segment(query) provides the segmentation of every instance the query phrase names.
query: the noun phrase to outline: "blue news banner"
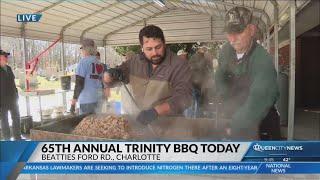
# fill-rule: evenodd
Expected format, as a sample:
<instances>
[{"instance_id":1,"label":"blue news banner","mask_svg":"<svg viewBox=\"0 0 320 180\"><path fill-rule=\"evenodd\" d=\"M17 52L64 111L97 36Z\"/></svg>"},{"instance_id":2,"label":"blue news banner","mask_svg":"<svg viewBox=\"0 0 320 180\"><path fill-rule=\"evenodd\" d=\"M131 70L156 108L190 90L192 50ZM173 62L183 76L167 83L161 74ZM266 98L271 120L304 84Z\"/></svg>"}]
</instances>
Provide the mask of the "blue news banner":
<instances>
[{"instance_id":1,"label":"blue news banner","mask_svg":"<svg viewBox=\"0 0 320 180\"><path fill-rule=\"evenodd\" d=\"M7 177L14 172L30 174L55 174L59 173L68 174L78 173L95 174L101 174L105 173L114 174L283 174L306 173L320 173L320 142L303 141L267 141L245 142L116 142L38 142L34 141L18 142L2 141L0 146L1 170L1 177Z\"/></svg>"}]
</instances>

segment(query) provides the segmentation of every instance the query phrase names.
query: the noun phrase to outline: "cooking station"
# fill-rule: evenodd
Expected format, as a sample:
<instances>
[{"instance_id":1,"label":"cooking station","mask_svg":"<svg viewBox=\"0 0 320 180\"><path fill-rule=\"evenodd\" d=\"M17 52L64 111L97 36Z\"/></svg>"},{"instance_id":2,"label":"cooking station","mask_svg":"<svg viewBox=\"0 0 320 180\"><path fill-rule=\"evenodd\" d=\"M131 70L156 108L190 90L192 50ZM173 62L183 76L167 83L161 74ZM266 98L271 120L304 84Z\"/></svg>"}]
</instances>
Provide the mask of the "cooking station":
<instances>
[{"instance_id":1,"label":"cooking station","mask_svg":"<svg viewBox=\"0 0 320 180\"><path fill-rule=\"evenodd\" d=\"M211 140L218 139L217 134L214 129L215 125L215 121L212 119L199 118L197 119L189 119L182 117L163 117L158 119L152 123L148 126L143 126L135 122L134 119L128 116L124 116L128 121L128 132L130 136L128 140L207 140ZM74 140L85 141L89 140L102 141L109 140L111 139L97 137L83 136L72 134L72 132L75 128L86 116L82 115L83 116L74 115L76 116L69 116L65 117L60 120L56 121L52 121L42 126L31 129L30 138L33 140L49 141L64 140ZM113 140L119 140L118 138Z\"/></svg>"}]
</instances>

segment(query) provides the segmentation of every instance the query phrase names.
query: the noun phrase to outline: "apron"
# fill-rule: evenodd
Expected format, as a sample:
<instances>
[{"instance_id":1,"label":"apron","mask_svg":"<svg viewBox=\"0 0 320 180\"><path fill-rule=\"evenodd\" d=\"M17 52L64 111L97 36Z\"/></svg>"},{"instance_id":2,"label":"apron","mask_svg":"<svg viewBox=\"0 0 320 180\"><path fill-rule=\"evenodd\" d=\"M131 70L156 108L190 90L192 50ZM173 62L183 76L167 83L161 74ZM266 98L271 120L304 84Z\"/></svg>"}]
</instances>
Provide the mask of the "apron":
<instances>
[{"instance_id":1,"label":"apron","mask_svg":"<svg viewBox=\"0 0 320 180\"><path fill-rule=\"evenodd\" d=\"M159 80L155 78L158 74L154 74L153 70L152 65L148 60L144 60L148 62L147 71L147 77L140 77L132 75L130 75L130 83L132 87L134 98L137 103L139 110L146 110L163 103L165 102L172 96L173 90L168 80ZM171 56L167 57L169 62L170 60L171 62ZM167 68L162 66L161 68Z\"/></svg>"},{"instance_id":2,"label":"apron","mask_svg":"<svg viewBox=\"0 0 320 180\"><path fill-rule=\"evenodd\" d=\"M251 54L254 50L256 46L255 41L248 53L244 55L242 59L242 63L246 63L246 73L239 75L234 74L232 70L239 64L234 60L228 65L226 75L227 79L226 79L229 86L229 90L227 96L228 98L223 101L222 106L222 118L230 119L238 109L240 107L244 104L247 99L249 95L250 88L252 83L250 76L249 58ZM274 106L269 108L267 114L260 122L259 127L251 126L241 130L240 134L232 134L233 138L238 139L249 139L272 140L280 140L280 119L279 115L277 111ZM225 126L229 126L229 122L225 122Z\"/></svg>"}]
</instances>

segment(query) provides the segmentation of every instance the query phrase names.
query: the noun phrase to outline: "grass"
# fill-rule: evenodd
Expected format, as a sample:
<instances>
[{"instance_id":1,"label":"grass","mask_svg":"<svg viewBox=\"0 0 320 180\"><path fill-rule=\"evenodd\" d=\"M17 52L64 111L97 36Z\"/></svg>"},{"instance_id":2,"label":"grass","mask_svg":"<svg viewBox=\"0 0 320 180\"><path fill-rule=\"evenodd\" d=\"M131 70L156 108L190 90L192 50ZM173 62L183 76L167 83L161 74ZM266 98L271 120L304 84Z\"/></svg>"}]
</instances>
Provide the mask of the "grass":
<instances>
[{"instance_id":1,"label":"grass","mask_svg":"<svg viewBox=\"0 0 320 180\"><path fill-rule=\"evenodd\" d=\"M37 80L39 84L38 83L38 88L36 89L42 89L40 90L47 89L59 89L61 88L61 84L60 80L56 81L49 81L44 77L37 76Z\"/></svg>"},{"instance_id":2,"label":"grass","mask_svg":"<svg viewBox=\"0 0 320 180\"><path fill-rule=\"evenodd\" d=\"M48 81L45 77L37 76L38 86L38 87L34 89L39 90L46 90L55 89L59 89L61 88L61 84L60 80L54 81ZM117 94L117 88L113 88L112 90L111 88L111 95L109 99L109 100L114 101L121 101L121 95L119 91ZM15 79L15 83L18 85L19 85L19 79ZM74 83L72 83L71 85L72 89L74 87ZM20 90L22 89L18 86L18 90L19 88Z\"/></svg>"}]
</instances>

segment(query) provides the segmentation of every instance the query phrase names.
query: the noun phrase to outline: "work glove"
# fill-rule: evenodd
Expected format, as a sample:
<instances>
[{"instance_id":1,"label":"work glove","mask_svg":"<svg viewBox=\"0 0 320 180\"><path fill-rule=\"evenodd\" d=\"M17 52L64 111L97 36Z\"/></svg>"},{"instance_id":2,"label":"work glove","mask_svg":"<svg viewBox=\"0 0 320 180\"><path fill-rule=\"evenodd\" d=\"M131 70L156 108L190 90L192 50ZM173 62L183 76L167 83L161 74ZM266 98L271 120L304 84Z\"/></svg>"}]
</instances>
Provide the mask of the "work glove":
<instances>
[{"instance_id":1,"label":"work glove","mask_svg":"<svg viewBox=\"0 0 320 180\"><path fill-rule=\"evenodd\" d=\"M75 114L75 105L71 105L70 110L69 110L71 114Z\"/></svg>"},{"instance_id":2,"label":"work glove","mask_svg":"<svg viewBox=\"0 0 320 180\"><path fill-rule=\"evenodd\" d=\"M158 117L158 115L157 111L153 108L146 110L140 112L136 119L136 121L137 121L142 124L144 125L148 125L150 123Z\"/></svg>"},{"instance_id":3,"label":"work glove","mask_svg":"<svg viewBox=\"0 0 320 180\"><path fill-rule=\"evenodd\" d=\"M115 80L122 81L124 80L124 76L122 71L120 69L116 68L111 68L107 70L107 73L109 73L112 79Z\"/></svg>"}]
</instances>

